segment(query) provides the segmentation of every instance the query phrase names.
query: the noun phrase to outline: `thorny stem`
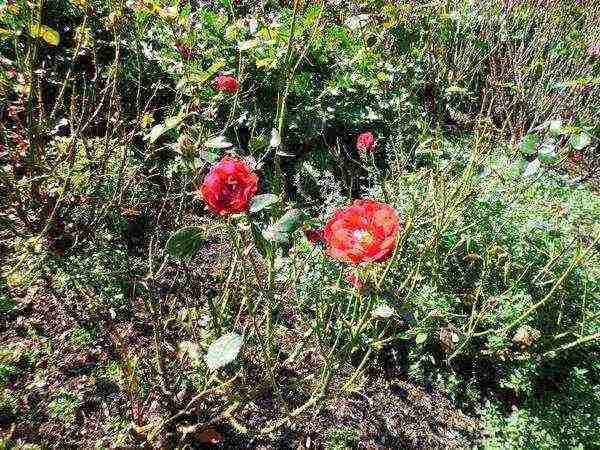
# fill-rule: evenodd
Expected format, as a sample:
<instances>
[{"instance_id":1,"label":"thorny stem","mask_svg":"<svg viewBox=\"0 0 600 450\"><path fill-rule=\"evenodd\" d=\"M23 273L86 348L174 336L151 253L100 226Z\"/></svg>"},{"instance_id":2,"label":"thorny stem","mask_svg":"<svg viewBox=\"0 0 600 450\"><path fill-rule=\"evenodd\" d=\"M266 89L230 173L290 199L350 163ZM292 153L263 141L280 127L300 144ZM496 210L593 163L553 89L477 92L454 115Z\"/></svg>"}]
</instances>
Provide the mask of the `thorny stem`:
<instances>
[{"instance_id":1,"label":"thorny stem","mask_svg":"<svg viewBox=\"0 0 600 450\"><path fill-rule=\"evenodd\" d=\"M161 328L163 321L163 314L161 302L157 294L155 285L156 275L154 271L154 257L153 253L154 247L154 239L152 237L149 248L149 269L147 279L148 280L147 289L151 299L150 305L150 314L153 325L153 333L154 347L157 367L162 389L164 395L168 395L169 391L166 376L163 351L162 350L162 337Z\"/></svg>"},{"instance_id":2,"label":"thorny stem","mask_svg":"<svg viewBox=\"0 0 600 450\"><path fill-rule=\"evenodd\" d=\"M563 273L556 281L546 296L541 300L526 310L522 315L506 326L498 330L492 329L482 332L473 334L472 336L477 337L483 336L494 333L500 334L508 331L521 323L534 312L542 306L552 297L555 292L562 284L566 277L570 274L574 267L584 260L587 256L600 240L600 232L591 244L580 256L576 257Z\"/></svg>"},{"instance_id":3,"label":"thorny stem","mask_svg":"<svg viewBox=\"0 0 600 450\"><path fill-rule=\"evenodd\" d=\"M254 302L250 298L249 296L245 296L245 300L247 304L248 310L252 320L255 332L259 341L261 349L268 371L269 376L274 392L287 410L287 405L280 391L275 379L274 370L274 365L271 358L271 350L268 342L269 338L265 340L259 329L256 318L256 310ZM238 257L243 263L245 252L240 248L236 233L235 227L227 220L226 226L230 239L238 255ZM257 266L253 258L249 256L249 258L254 268L257 282L260 286L261 281ZM242 240L243 240L242 233L239 233Z\"/></svg>"},{"instance_id":4,"label":"thorny stem","mask_svg":"<svg viewBox=\"0 0 600 450\"><path fill-rule=\"evenodd\" d=\"M359 365L354 371L348 380L342 388L342 391L346 391L350 389L359 374L364 368L370 357L373 352L375 345L371 345L367 352L361 361ZM384 328L379 334L375 342L379 342L383 336L386 328ZM371 312L371 307L372 303L371 302L367 312L370 314Z\"/></svg>"},{"instance_id":5,"label":"thorny stem","mask_svg":"<svg viewBox=\"0 0 600 450\"><path fill-rule=\"evenodd\" d=\"M554 358L561 352L582 344L596 340L600 340L600 332L588 336L582 337L572 342L559 347L553 350L547 352L542 356L550 358Z\"/></svg>"}]
</instances>

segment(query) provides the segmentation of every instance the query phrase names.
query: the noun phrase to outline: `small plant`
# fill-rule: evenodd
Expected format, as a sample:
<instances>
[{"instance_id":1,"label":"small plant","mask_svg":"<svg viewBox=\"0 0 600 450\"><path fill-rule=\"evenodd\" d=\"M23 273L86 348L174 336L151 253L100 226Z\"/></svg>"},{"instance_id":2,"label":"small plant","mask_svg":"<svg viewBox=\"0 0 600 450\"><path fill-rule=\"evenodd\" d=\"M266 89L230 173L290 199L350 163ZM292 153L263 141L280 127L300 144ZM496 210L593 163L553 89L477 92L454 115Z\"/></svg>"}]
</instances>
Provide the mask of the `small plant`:
<instances>
[{"instance_id":1,"label":"small plant","mask_svg":"<svg viewBox=\"0 0 600 450\"><path fill-rule=\"evenodd\" d=\"M327 450L344 450L352 448L356 448L359 440L359 432L351 427L340 427L328 431Z\"/></svg>"},{"instance_id":2,"label":"small plant","mask_svg":"<svg viewBox=\"0 0 600 450\"><path fill-rule=\"evenodd\" d=\"M74 345L84 348L88 346L93 345L97 337L98 333L97 329L90 327L76 327L71 330L69 337L69 341Z\"/></svg>"},{"instance_id":3,"label":"small plant","mask_svg":"<svg viewBox=\"0 0 600 450\"><path fill-rule=\"evenodd\" d=\"M75 415L83 402L75 396L67 392L59 392L54 395L52 400L48 405L48 411L51 416L64 422L65 423L72 423L75 419Z\"/></svg>"}]
</instances>

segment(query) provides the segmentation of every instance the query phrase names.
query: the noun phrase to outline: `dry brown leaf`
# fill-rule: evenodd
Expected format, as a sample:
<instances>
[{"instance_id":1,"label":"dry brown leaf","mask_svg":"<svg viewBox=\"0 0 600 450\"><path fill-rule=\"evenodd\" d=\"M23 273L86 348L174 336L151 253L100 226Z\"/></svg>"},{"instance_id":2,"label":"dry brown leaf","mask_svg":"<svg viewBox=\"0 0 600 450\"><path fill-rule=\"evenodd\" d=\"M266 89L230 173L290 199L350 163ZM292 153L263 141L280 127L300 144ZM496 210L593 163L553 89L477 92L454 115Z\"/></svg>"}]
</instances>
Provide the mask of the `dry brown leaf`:
<instances>
[{"instance_id":1,"label":"dry brown leaf","mask_svg":"<svg viewBox=\"0 0 600 450\"><path fill-rule=\"evenodd\" d=\"M197 434L197 437L200 442L205 443L212 444L212 445L220 443L224 441L224 438L217 432L213 428L209 428Z\"/></svg>"}]
</instances>

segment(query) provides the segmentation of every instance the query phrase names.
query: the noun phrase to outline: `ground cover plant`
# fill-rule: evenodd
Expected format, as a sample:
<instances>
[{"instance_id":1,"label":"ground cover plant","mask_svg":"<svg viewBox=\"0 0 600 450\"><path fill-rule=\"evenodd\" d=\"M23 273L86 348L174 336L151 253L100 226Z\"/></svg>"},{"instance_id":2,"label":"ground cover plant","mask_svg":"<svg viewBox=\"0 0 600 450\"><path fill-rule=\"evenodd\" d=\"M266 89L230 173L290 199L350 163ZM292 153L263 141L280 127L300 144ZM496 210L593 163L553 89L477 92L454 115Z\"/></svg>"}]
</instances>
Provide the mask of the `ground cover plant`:
<instances>
[{"instance_id":1,"label":"ground cover plant","mask_svg":"<svg viewBox=\"0 0 600 450\"><path fill-rule=\"evenodd\" d=\"M366 448L370 449L469 448L593 449L600 443L600 17L594 0L317 1L69 0L6 0L0 12L0 448Z\"/></svg>"}]
</instances>

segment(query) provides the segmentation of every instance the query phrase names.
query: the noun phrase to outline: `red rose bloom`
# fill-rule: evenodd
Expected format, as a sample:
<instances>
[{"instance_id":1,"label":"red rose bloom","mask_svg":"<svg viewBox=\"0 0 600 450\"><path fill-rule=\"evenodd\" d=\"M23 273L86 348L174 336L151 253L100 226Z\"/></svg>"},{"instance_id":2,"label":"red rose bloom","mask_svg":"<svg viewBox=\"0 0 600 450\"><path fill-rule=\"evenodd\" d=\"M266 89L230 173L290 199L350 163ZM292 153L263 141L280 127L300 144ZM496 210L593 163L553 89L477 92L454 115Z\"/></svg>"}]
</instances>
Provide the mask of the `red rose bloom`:
<instances>
[{"instance_id":1,"label":"red rose bloom","mask_svg":"<svg viewBox=\"0 0 600 450\"><path fill-rule=\"evenodd\" d=\"M258 188L258 176L250 170L245 162L242 159L226 156L212 168L204 180L201 189L201 195L203 199L216 214L225 215L244 212L247 210L250 201L256 193Z\"/></svg>"},{"instance_id":2,"label":"red rose bloom","mask_svg":"<svg viewBox=\"0 0 600 450\"><path fill-rule=\"evenodd\" d=\"M324 231L324 239L327 244L327 253L333 258L341 262L359 263L366 262L380 262L389 258L393 252L400 227L400 223L397 213L390 205L370 200L357 200L350 206L336 211L326 224Z\"/></svg>"},{"instance_id":3,"label":"red rose bloom","mask_svg":"<svg viewBox=\"0 0 600 450\"><path fill-rule=\"evenodd\" d=\"M359 135L357 139L356 146L359 151L373 151L375 144L375 140L374 135L370 132L366 132Z\"/></svg>"},{"instance_id":4,"label":"red rose bloom","mask_svg":"<svg viewBox=\"0 0 600 450\"><path fill-rule=\"evenodd\" d=\"M216 77L213 81L213 86L216 90L221 92L232 93L238 90L239 86L237 81L234 77L227 75L221 75Z\"/></svg>"}]
</instances>

